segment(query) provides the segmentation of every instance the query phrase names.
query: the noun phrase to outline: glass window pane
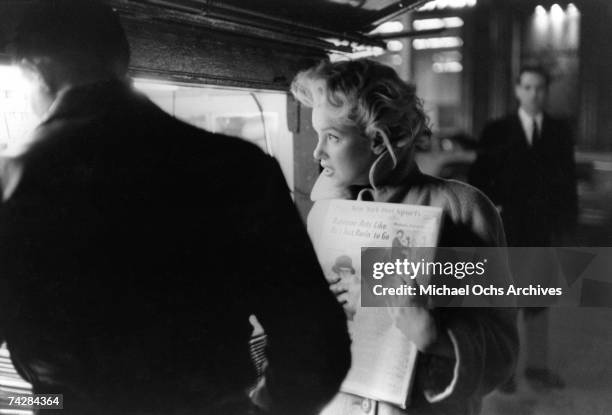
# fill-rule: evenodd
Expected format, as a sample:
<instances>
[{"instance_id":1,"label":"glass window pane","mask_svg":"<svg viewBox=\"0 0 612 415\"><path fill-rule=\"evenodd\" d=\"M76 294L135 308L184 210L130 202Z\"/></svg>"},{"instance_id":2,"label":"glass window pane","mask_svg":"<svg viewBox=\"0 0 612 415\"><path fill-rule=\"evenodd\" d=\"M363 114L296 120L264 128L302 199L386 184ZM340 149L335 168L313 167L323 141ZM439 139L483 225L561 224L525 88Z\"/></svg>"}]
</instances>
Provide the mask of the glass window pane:
<instances>
[{"instance_id":1,"label":"glass window pane","mask_svg":"<svg viewBox=\"0 0 612 415\"><path fill-rule=\"evenodd\" d=\"M286 113L287 97L286 93L230 88L184 85L135 78L134 85L165 111L190 124L209 131L239 137L252 142L277 159L288 183L290 189L293 189L293 136L288 129ZM22 77L17 68L0 64L0 152L4 155L18 154L22 150L38 121L32 112L28 99L28 84Z\"/></svg>"},{"instance_id":2,"label":"glass window pane","mask_svg":"<svg viewBox=\"0 0 612 415\"><path fill-rule=\"evenodd\" d=\"M186 122L209 131L242 138L252 142L279 161L290 189L293 189L293 150L292 133L288 130L286 114L287 97L285 93L216 87L180 85L140 79L135 79L135 86L168 113Z\"/></svg>"},{"instance_id":3,"label":"glass window pane","mask_svg":"<svg viewBox=\"0 0 612 415\"><path fill-rule=\"evenodd\" d=\"M22 76L19 70L15 67L4 65L0 65L0 151L6 153L10 151L14 151L23 144L24 141L36 124L36 120L29 103L28 94L28 84Z\"/></svg>"}]
</instances>

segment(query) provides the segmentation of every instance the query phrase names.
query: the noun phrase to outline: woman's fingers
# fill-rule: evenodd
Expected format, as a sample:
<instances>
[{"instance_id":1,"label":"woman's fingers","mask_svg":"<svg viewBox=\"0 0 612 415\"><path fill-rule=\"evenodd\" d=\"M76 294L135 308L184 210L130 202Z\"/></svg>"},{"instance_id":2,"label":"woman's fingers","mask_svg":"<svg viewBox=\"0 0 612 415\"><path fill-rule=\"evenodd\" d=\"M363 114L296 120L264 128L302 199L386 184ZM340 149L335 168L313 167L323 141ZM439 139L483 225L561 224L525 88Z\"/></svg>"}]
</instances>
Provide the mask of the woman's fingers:
<instances>
[{"instance_id":1,"label":"woman's fingers","mask_svg":"<svg viewBox=\"0 0 612 415\"><path fill-rule=\"evenodd\" d=\"M348 294L347 291L336 296L338 302L343 305L348 304L349 300Z\"/></svg>"},{"instance_id":2,"label":"woman's fingers","mask_svg":"<svg viewBox=\"0 0 612 415\"><path fill-rule=\"evenodd\" d=\"M329 285L333 285L338 283L342 280L341 279L340 277L334 277L336 278L328 279L328 281Z\"/></svg>"},{"instance_id":3,"label":"woman's fingers","mask_svg":"<svg viewBox=\"0 0 612 415\"><path fill-rule=\"evenodd\" d=\"M341 294L349 292L348 291L348 287L342 284L334 284L329 287L332 293L333 293L337 296Z\"/></svg>"}]
</instances>

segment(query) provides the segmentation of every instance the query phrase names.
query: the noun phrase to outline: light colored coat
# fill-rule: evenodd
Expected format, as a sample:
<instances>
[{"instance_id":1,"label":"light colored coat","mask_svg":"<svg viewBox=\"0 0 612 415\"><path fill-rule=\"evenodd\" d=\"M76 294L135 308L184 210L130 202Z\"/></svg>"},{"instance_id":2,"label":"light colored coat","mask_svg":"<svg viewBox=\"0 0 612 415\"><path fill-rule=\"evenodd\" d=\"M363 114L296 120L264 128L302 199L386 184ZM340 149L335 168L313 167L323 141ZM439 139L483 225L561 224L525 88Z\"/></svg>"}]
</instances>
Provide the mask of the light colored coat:
<instances>
[{"instance_id":1,"label":"light colored coat","mask_svg":"<svg viewBox=\"0 0 612 415\"><path fill-rule=\"evenodd\" d=\"M389 404L340 392L321 414L326 415L376 414L381 415L420 414L475 414L479 412L483 397L511 376L514 370L518 352L518 337L516 325L516 310L509 308L439 308L432 311L443 328L451 332L455 350L455 357L452 382L443 393L439 393L427 399L418 379L426 377L430 368L419 366L412 396L412 405L405 411ZM494 206L483 194L471 186L457 181L445 180L422 174L413 160L411 149L405 148L398 152L398 162L395 168L389 154L385 151L372 165L369 176L370 186L362 189L337 188L329 177L321 175L313 188L311 196L315 202L308 219L309 232L314 239L318 238L319 224L330 199L356 199L440 207L443 211L443 223L439 246L453 247L488 246L505 246L505 239L501 220ZM501 270L508 270L505 250L499 250L497 260ZM502 272L496 278L511 284L509 272Z\"/></svg>"}]
</instances>

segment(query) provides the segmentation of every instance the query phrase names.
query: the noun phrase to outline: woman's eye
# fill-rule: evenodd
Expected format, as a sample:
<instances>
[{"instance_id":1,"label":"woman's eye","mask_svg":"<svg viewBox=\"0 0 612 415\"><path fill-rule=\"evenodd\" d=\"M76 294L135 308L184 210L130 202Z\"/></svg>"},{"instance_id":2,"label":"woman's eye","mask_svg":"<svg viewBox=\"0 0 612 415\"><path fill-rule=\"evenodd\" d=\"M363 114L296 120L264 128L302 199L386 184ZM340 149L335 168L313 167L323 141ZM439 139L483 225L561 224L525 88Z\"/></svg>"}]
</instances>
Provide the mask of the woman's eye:
<instances>
[{"instance_id":1,"label":"woman's eye","mask_svg":"<svg viewBox=\"0 0 612 415\"><path fill-rule=\"evenodd\" d=\"M328 134L328 140L333 142L337 142L341 139L337 136L332 134Z\"/></svg>"}]
</instances>

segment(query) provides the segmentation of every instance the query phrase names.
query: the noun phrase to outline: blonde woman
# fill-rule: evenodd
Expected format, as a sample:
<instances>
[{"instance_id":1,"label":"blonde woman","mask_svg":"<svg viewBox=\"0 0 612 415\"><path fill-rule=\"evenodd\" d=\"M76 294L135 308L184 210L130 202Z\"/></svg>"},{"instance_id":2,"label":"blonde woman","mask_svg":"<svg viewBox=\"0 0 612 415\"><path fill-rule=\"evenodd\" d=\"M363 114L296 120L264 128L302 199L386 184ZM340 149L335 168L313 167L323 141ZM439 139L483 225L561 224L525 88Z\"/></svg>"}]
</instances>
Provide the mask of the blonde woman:
<instances>
[{"instance_id":1,"label":"blonde woman","mask_svg":"<svg viewBox=\"0 0 612 415\"><path fill-rule=\"evenodd\" d=\"M414 160L414 140L430 133L426 116L413 86L403 82L392 68L367 60L324 62L297 75L292 84L292 93L303 104L313 109L312 124L318 136L314 156L323 169L312 190L311 198L315 203L330 199L354 199L442 207L444 214L439 246L504 246L505 240L500 218L491 202L481 193L469 185L428 176L420 172ZM415 414L425 413L474 414L479 412L483 396L510 377L514 369L518 348L515 311L509 309L427 308L424 304L400 309L396 323L404 335L418 347L420 354L411 406L406 413ZM324 414L372 413L383 414L405 413L400 408L341 392L325 410ZM354 293L360 286L347 287L334 281L329 286L350 315L355 312ZM309 217L309 230L315 234L317 224Z\"/></svg>"}]
</instances>

